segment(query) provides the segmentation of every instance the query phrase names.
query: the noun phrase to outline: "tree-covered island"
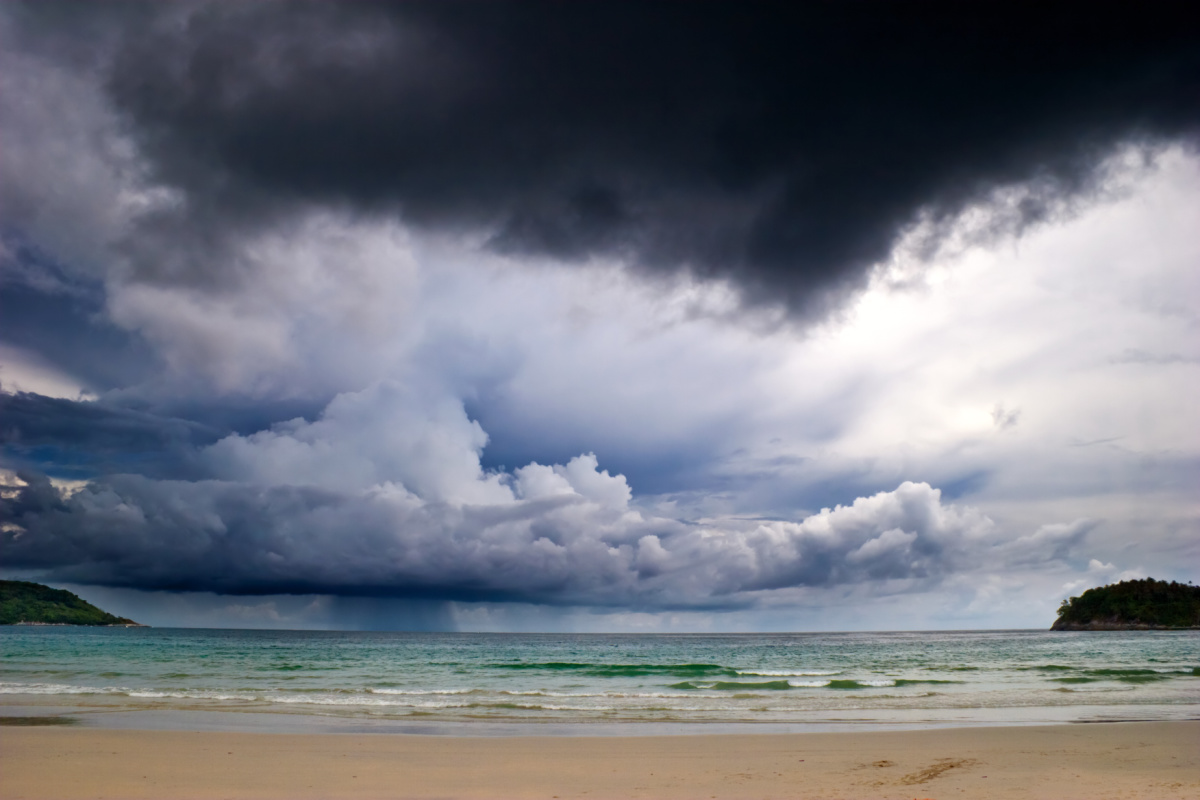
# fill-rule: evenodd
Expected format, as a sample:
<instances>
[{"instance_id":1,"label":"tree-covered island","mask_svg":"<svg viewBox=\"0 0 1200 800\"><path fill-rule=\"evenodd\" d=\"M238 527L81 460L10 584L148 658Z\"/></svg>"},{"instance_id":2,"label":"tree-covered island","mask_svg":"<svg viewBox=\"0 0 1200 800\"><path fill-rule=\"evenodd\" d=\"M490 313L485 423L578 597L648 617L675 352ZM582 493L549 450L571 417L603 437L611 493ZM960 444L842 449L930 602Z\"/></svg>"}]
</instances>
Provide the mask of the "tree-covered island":
<instances>
[{"instance_id":1,"label":"tree-covered island","mask_svg":"<svg viewBox=\"0 0 1200 800\"><path fill-rule=\"evenodd\" d=\"M1079 596L1063 601L1051 629L1058 631L1166 629L1200 628L1200 586L1148 579L1132 580L1090 589Z\"/></svg>"},{"instance_id":2,"label":"tree-covered island","mask_svg":"<svg viewBox=\"0 0 1200 800\"><path fill-rule=\"evenodd\" d=\"M88 603L69 591L57 589L31 582L0 580L0 625L75 625L98 626L143 626L129 619L110 614Z\"/></svg>"}]
</instances>

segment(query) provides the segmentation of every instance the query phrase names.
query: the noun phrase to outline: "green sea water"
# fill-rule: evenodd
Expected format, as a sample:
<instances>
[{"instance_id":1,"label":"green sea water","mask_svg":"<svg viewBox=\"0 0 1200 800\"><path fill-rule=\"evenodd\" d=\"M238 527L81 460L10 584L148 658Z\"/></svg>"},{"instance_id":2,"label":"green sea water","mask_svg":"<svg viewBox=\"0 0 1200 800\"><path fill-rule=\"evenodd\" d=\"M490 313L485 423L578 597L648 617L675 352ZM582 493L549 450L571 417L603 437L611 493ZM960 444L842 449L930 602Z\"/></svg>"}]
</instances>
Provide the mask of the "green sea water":
<instances>
[{"instance_id":1,"label":"green sea water","mask_svg":"<svg viewBox=\"0 0 1200 800\"><path fill-rule=\"evenodd\" d=\"M1015 723L1200 717L1200 631L1072 633L1019 631L805 634L659 635L407 633L14 627L0 629L0 712L6 707L108 711L186 710L248 712L411 722L636 723L815 725L834 723L876 724Z\"/></svg>"}]
</instances>

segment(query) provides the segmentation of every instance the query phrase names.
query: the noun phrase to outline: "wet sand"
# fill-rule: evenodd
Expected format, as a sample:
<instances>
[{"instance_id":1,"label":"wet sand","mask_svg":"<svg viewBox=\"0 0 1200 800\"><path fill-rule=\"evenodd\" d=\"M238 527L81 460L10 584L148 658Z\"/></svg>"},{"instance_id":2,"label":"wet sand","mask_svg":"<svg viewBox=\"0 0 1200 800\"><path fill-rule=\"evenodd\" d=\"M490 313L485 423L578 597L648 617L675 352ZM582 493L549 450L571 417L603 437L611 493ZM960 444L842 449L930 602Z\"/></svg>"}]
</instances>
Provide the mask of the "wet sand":
<instances>
[{"instance_id":1,"label":"wet sand","mask_svg":"<svg viewBox=\"0 0 1200 800\"><path fill-rule=\"evenodd\" d=\"M305 734L193 731L154 731L10 726L0 727L0 798L296 798L718 798L1089 798L1200 798L1200 721L1187 721L838 733L599 737L455 737L382 734Z\"/></svg>"}]
</instances>

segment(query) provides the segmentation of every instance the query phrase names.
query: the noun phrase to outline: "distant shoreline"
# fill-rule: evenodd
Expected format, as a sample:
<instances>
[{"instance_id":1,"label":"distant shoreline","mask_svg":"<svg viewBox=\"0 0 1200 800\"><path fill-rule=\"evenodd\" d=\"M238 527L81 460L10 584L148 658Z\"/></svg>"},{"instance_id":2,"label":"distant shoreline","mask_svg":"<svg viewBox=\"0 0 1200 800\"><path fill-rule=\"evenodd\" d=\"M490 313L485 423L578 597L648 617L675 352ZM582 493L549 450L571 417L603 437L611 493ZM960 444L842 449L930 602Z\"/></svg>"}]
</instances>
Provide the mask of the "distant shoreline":
<instances>
[{"instance_id":1,"label":"distant shoreline","mask_svg":"<svg viewBox=\"0 0 1200 800\"><path fill-rule=\"evenodd\" d=\"M0 625L104 627L148 627L128 618L108 613L68 591L29 581L0 580Z\"/></svg>"},{"instance_id":2,"label":"distant shoreline","mask_svg":"<svg viewBox=\"0 0 1200 800\"><path fill-rule=\"evenodd\" d=\"M33 626L40 627L73 627L96 628L100 627L115 628L149 628L149 625L138 623L100 623L94 624L80 623L47 622L39 621L20 621L13 623L0 623L0 625L11 627L22 626L29 627Z\"/></svg>"},{"instance_id":3,"label":"distant shoreline","mask_svg":"<svg viewBox=\"0 0 1200 800\"><path fill-rule=\"evenodd\" d=\"M1092 622L1088 623L1065 623L1049 629L1056 632L1094 632L1117 631L1185 631L1200 630L1200 626L1172 626L1124 623Z\"/></svg>"},{"instance_id":4,"label":"distant shoreline","mask_svg":"<svg viewBox=\"0 0 1200 800\"><path fill-rule=\"evenodd\" d=\"M1051 631L1098 631L1177 630L1200 630L1200 587L1191 584L1146 578L1125 581L1089 589L1081 595L1064 600L1059 609L1057 618L1051 627Z\"/></svg>"}]
</instances>

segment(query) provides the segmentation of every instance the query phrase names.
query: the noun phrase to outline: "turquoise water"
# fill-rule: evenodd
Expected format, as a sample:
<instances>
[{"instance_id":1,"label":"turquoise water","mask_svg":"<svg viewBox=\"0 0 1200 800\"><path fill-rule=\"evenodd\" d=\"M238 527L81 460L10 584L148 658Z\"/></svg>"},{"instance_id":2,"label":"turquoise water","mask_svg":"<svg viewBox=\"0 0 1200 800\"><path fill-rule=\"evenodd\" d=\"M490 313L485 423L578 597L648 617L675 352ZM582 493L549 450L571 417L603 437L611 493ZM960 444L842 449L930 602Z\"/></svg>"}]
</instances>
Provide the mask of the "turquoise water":
<instances>
[{"instance_id":1,"label":"turquoise water","mask_svg":"<svg viewBox=\"0 0 1200 800\"><path fill-rule=\"evenodd\" d=\"M1058 633L1031 631L730 635L536 635L10 627L0 629L0 702L7 706L54 706L100 710L178 709L316 715L360 719L455 722L481 720L528 723L754 723L1025 722L1106 719L1175 719L1200 717L1200 632Z\"/></svg>"}]
</instances>

